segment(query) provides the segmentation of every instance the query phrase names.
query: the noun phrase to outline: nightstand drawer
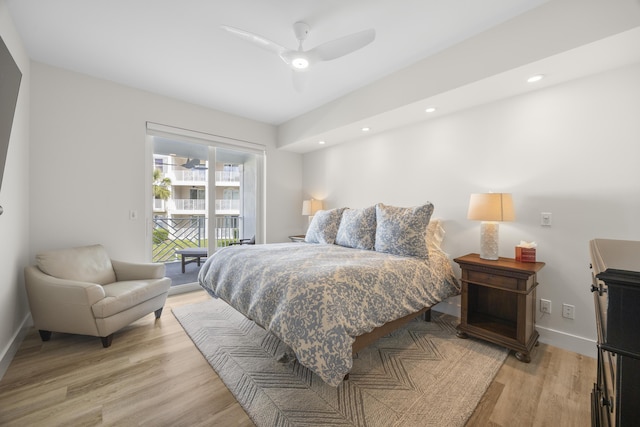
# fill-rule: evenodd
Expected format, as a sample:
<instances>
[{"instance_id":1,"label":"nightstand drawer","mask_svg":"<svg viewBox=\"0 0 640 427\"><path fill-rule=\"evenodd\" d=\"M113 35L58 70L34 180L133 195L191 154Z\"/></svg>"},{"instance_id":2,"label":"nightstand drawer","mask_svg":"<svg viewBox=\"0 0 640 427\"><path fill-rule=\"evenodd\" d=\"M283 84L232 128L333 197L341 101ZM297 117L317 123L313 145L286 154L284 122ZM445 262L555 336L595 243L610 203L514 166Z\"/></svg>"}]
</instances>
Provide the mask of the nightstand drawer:
<instances>
[{"instance_id":1,"label":"nightstand drawer","mask_svg":"<svg viewBox=\"0 0 640 427\"><path fill-rule=\"evenodd\" d=\"M503 288L508 289L514 290L518 289L518 284L519 280L517 278L476 271L468 270L466 280L477 283L486 284Z\"/></svg>"}]
</instances>

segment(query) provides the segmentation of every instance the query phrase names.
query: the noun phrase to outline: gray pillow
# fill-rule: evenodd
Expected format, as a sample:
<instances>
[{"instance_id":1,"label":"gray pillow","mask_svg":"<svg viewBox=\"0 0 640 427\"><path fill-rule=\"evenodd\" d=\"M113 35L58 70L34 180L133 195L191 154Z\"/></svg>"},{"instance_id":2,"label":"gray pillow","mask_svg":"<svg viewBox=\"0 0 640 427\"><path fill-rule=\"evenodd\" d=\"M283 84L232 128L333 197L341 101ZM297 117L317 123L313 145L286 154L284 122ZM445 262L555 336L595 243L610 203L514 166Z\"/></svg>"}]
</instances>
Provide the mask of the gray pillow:
<instances>
[{"instance_id":1,"label":"gray pillow","mask_svg":"<svg viewBox=\"0 0 640 427\"><path fill-rule=\"evenodd\" d=\"M345 208L337 208L339 209L325 210L321 210L315 213L312 220L305 237L305 242L311 243L334 244L341 219L342 213Z\"/></svg>"},{"instance_id":2,"label":"gray pillow","mask_svg":"<svg viewBox=\"0 0 640 427\"><path fill-rule=\"evenodd\" d=\"M343 212L336 238L336 244L346 247L360 249L373 250L375 245L376 223L376 206L360 209L347 209Z\"/></svg>"},{"instance_id":3,"label":"gray pillow","mask_svg":"<svg viewBox=\"0 0 640 427\"><path fill-rule=\"evenodd\" d=\"M407 208L388 206L380 203L376 205L376 222L375 251L382 252L403 256L410 256L422 258L428 258L428 247L426 241L427 227L434 209L434 205L427 201L425 205Z\"/></svg>"}]
</instances>

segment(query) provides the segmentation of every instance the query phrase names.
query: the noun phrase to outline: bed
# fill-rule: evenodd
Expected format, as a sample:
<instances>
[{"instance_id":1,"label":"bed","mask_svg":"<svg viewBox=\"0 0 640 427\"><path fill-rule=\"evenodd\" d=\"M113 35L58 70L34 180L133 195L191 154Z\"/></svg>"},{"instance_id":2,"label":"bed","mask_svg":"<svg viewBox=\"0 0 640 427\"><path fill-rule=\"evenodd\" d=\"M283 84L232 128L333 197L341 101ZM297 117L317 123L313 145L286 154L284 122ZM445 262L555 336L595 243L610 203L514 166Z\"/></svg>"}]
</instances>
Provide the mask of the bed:
<instances>
[{"instance_id":1,"label":"bed","mask_svg":"<svg viewBox=\"0 0 640 427\"><path fill-rule=\"evenodd\" d=\"M199 284L213 296L221 298L239 312L276 336L293 350L298 361L330 385L337 386L351 369L353 352L447 298L460 293L460 287L453 273L450 260L436 243L439 224L430 226L431 233L426 232L433 206L429 204L414 208L395 208L380 204L366 209L339 209L317 212L306 235L306 243L284 243L249 246L232 246L218 251L205 262L199 274Z\"/></svg>"}]
</instances>

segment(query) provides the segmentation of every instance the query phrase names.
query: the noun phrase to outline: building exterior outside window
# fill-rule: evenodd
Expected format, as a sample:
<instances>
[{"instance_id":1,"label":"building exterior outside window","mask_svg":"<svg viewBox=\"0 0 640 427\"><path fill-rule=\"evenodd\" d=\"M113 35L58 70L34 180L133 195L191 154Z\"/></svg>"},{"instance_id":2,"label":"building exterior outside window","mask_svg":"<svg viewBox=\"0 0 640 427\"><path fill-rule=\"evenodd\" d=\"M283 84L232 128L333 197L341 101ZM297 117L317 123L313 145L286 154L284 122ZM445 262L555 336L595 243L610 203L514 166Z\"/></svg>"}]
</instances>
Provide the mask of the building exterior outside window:
<instances>
[{"instance_id":1,"label":"building exterior outside window","mask_svg":"<svg viewBox=\"0 0 640 427\"><path fill-rule=\"evenodd\" d=\"M215 166L215 182L213 191L209 192L208 173L208 162L173 156L154 154L154 168L161 172L161 178L168 178L170 182L170 194L167 200L154 198L153 208L154 228L154 240L158 240L156 230L161 227L168 241L176 241L178 246L192 246L207 247L207 233L206 226L209 213L208 195L215 195L215 233L219 246L225 246L239 239L242 219L242 164L217 162ZM165 259L159 259L154 253L154 261L168 261Z\"/></svg>"}]
</instances>

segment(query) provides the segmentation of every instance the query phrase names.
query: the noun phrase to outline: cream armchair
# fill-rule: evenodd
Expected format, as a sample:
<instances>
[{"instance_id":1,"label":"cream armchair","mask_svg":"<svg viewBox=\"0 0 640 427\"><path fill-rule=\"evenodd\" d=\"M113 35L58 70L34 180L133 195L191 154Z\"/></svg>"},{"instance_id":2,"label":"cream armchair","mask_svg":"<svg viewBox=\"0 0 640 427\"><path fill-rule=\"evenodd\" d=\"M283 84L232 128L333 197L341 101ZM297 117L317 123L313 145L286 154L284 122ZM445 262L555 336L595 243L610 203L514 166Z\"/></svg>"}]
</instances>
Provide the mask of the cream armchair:
<instances>
[{"instance_id":1,"label":"cream armchair","mask_svg":"<svg viewBox=\"0 0 640 427\"><path fill-rule=\"evenodd\" d=\"M101 337L104 348L110 346L114 332L154 311L156 319L160 318L172 279L165 277L165 265L156 263L138 264L111 260L103 246L94 245L69 249L44 252L36 256L37 266L26 266L25 271L25 283L33 321L43 341L49 341L52 332L58 332L96 336Z\"/></svg>"}]
</instances>

